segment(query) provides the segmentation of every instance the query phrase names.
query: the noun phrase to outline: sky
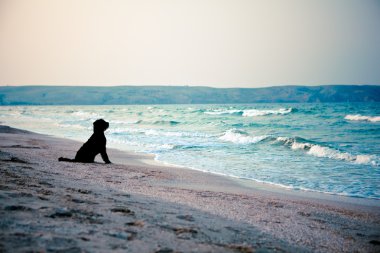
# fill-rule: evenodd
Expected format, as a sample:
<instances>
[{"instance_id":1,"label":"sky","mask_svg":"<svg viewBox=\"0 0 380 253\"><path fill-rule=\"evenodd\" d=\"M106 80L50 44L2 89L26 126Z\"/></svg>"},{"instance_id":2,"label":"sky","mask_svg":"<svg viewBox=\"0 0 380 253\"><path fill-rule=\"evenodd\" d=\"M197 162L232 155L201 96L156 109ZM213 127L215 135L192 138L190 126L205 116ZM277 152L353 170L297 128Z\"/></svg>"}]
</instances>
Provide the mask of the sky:
<instances>
[{"instance_id":1,"label":"sky","mask_svg":"<svg viewBox=\"0 0 380 253\"><path fill-rule=\"evenodd\" d=\"M179 85L223 87L259 87L285 85L364 84L380 84L380 0L183 0L0 0L0 85L100 85L105 86L128 85Z\"/></svg>"}]
</instances>

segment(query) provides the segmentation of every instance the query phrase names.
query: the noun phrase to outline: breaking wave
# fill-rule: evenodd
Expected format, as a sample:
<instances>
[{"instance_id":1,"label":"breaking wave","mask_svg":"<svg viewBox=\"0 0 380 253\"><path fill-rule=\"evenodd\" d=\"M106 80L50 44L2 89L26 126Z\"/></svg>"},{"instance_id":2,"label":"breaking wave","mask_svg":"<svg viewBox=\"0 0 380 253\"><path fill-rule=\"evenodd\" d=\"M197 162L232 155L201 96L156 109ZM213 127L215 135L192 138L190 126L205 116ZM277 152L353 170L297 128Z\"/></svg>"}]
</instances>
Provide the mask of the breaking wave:
<instances>
[{"instance_id":1,"label":"breaking wave","mask_svg":"<svg viewBox=\"0 0 380 253\"><path fill-rule=\"evenodd\" d=\"M293 108L279 108L281 109L273 110L260 110L256 109L238 110L219 110L207 111L203 112L206 114L213 115L237 115L245 117L268 116L266 115L283 115L288 114L295 111L295 109Z\"/></svg>"},{"instance_id":2,"label":"breaking wave","mask_svg":"<svg viewBox=\"0 0 380 253\"><path fill-rule=\"evenodd\" d=\"M230 129L225 132L224 135L220 136L219 139L225 141L241 144L257 143L269 137L270 136L265 135L261 136L251 136L247 133L243 131L235 129Z\"/></svg>"},{"instance_id":3,"label":"breaking wave","mask_svg":"<svg viewBox=\"0 0 380 253\"><path fill-rule=\"evenodd\" d=\"M380 122L380 116L365 116L358 114L356 115L346 115L345 118L346 120L357 121L363 121L376 122Z\"/></svg>"},{"instance_id":4,"label":"breaking wave","mask_svg":"<svg viewBox=\"0 0 380 253\"><path fill-rule=\"evenodd\" d=\"M244 110L242 116L247 117L263 116L270 115L283 115L291 113L291 112L295 110L292 108L281 108L277 110L258 110L254 109L248 110Z\"/></svg>"},{"instance_id":5,"label":"breaking wave","mask_svg":"<svg viewBox=\"0 0 380 253\"><path fill-rule=\"evenodd\" d=\"M227 114L234 115L242 115L244 111L245 110L214 110L212 111L207 111L203 112L206 114L213 115L229 115Z\"/></svg>"},{"instance_id":6,"label":"breaking wave","mask_svg":"<svg viewBox=\"0 0 380 253\"><path fill-rule=\"evenodd\" d=\"M374 155L354 155L346 152L342 152L331 148L307 142L302 142L303 139L299 138L277 137L276 141L281 143L289 147L294 150L304 150L307 154L312 155L317 157L321 157L352 162L359 164L369 164L375 166L379 166L380 164L379 158Z\"/></svg>"}]
</instances>

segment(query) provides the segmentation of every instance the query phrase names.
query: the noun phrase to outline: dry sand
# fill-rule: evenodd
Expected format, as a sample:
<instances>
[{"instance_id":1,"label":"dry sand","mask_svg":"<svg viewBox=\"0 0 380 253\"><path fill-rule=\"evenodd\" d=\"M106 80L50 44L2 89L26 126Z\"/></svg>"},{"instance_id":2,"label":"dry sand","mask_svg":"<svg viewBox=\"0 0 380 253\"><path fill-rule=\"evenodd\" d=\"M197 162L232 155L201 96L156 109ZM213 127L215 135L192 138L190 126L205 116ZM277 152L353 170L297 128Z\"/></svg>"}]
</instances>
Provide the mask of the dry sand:
<instances>
[{"instance_id":1,"label":"dry sand","mask_svg":"<svg viewBox=\"0 0 380 253\"><path fill-rule=\"evenodd\" d=\"M304 192L297 192L241 180L180 168L164 166L154 163L151 156L109 149L109 156L113 164L107 165L100 163L89 164L58 162L60 156L73 157L82 143L0 126L0 252L168 252L380 252L380 201L349 198Z\"/></svg>"}]
</instances>

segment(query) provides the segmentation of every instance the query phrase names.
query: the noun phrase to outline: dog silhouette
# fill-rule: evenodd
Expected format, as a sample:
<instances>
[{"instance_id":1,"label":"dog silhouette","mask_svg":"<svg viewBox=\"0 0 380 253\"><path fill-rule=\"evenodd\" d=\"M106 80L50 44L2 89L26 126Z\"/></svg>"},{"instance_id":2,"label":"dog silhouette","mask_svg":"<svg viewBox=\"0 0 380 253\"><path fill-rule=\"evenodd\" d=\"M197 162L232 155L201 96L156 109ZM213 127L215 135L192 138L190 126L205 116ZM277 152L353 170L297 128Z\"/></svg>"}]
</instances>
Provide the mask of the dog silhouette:
<instances>
[{"instance_id":1,"label":"dog silhouette","mask_svg":"<svg viewBox=\"0 0 380 253\"><path fill-rule=\"evenodd\" d=\"M103 132L109 127L109 123L102 119L97 119L93 124L93 128L94 132L87 142L85 142L79 150L78 150L74 159L72 159L61 157L58 159L59 161L74 162L89 163L93 163L96 156L100 153L104 162L108 164L111 163L108 157L106 150L106 138Z\"/></svg>"}]
</instances>

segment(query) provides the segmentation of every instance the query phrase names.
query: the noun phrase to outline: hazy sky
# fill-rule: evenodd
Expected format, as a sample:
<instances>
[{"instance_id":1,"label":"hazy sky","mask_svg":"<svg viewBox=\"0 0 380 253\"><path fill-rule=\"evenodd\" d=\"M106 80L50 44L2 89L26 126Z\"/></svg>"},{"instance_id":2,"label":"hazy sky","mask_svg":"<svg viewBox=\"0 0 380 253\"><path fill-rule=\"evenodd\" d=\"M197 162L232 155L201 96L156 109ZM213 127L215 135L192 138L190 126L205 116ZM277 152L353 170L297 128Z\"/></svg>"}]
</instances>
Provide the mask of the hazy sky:
<instances>
[{"instance_id":1,"label":"hazy sky","mask_svg":"<svg viewBox=\"0 0 380 253\"><path fill-rule=\"evenodd\" d=\"M380 0L173 0L0 0L0 85L200 85L220 87L257 87L288 84L310 85L325 84L380 84Z\"/></svg>"}]
</instances>

